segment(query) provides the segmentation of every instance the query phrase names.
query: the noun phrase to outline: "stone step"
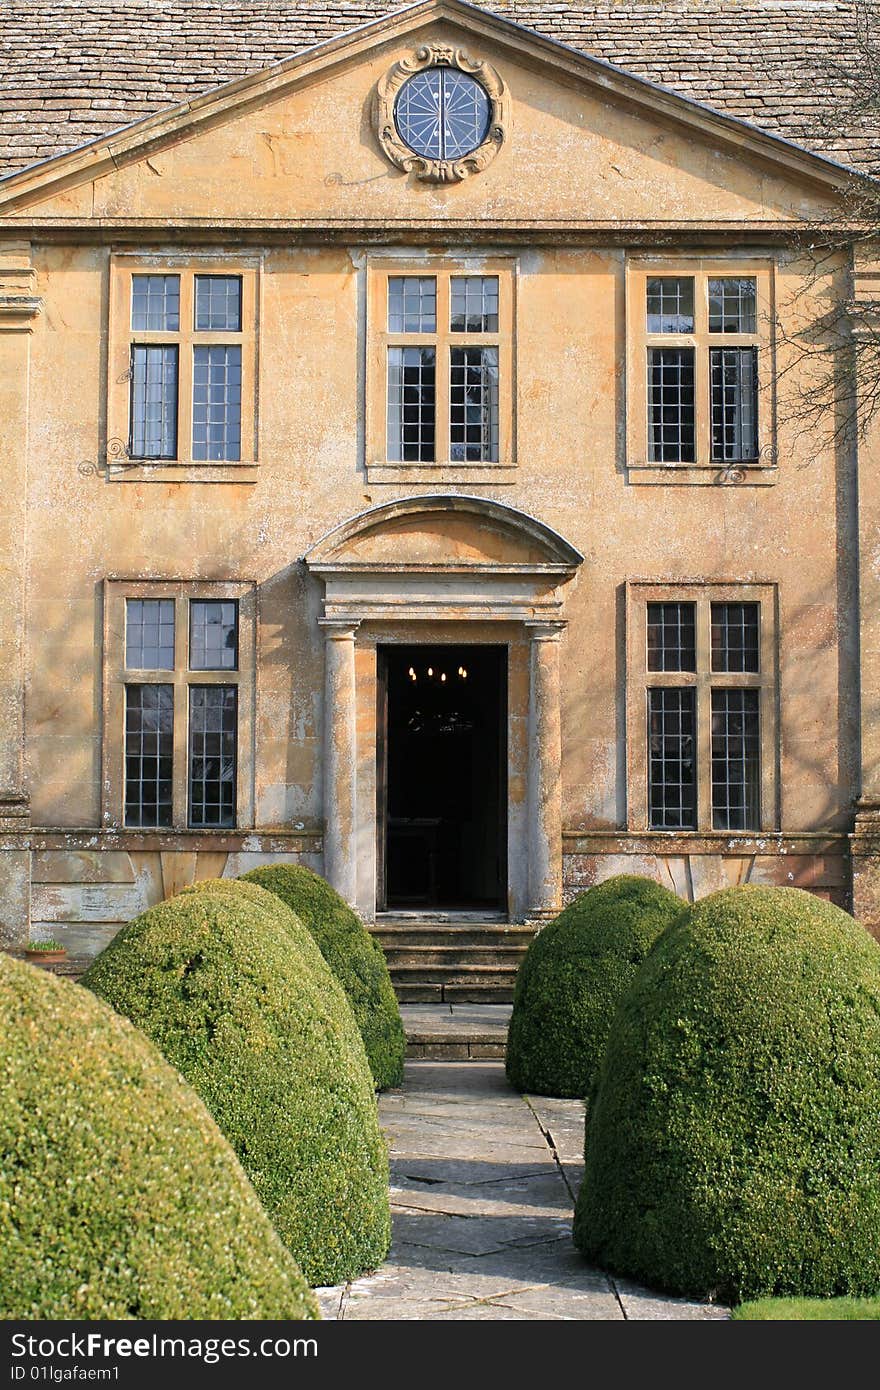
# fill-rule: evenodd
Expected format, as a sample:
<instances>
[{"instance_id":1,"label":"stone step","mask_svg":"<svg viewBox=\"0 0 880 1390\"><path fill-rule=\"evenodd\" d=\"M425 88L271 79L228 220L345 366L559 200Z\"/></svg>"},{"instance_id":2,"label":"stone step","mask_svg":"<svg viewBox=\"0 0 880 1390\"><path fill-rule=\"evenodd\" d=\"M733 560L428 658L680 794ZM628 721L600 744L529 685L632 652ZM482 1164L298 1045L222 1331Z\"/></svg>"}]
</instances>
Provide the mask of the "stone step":
<instances>
[{"instance_id":1,"label":"stone step","mask_svg":"<svg viewBox=\"0 0 880 1390\"><path fill-rule=\"evenodd\" d=\"M534 933L532 928L519 926L456 926L403 924L371 929L373 937L387 951L406 946L445 945L462 947L495 948L517 946L525 950L533 939Z\"/></svg>"},{"instance_id":2,"label":"stone step","mask_svg":"<svg viewBox=\"0 0 880 1390\"><path fill-rule=\"evenodd\" d=\"M401 1003L472 1003L503 1004L512 1001L517 970L534 935L534 926L507 922L501 914L472 912L432 912L428 915L413 911L380 915L369 929L385 953L395 991ZM449 1053L449 1061L460 1055Z\"/></svg>"},{"instance_id":3,"label":"stone step","mask_svg":"<svg viewBox=\"0 0 880 1390\"><path fill-rule=\"evenodd\" d=\"M437 964L397 964L388 972L402 981L413 981L423 979L427 982L465 982L470 980L490 983L494 980L504 980L515 979L518 967L516 963L500 963L493 961Z\"/></svg>"},{"instance_id":4,"label":"stone step","mask_svg":"<svg viewBox=\"0 0 880 1390\"><path fill-rule=\"evenodd\" d=\"M454 1004L430 1003L422 1006L416 1004L404 1005L401 1011L407 1038L407 1056L414 1060L453 1061L457 1062L499 1060L504 1058L510 1010L504 1003L476 1004Z\"/></svg>"},{"instance_id":5,"label":"stone step","mask_svg":"<svg viewBox=\"0 0 880 1390\"><path fill-rule=\"evenodd\" d=\"M12 956L47 972L62 978L77 980L82 976L91 964L94 956L69 955L60 961L43 962L37 957L27 957L21 949L14 948L8 952Z\"/></svg>"},{"instance_id":6,"label":"stone step","mask_svg":"<svg viewBox=\"0 0 880 1390\"><path fill-rule=\"evenodd\" d=\"M428 925L448 927L479 925L511 925L506 915L498 911L486 911L459 909L446 910L434 908L429 911L420 909L404 910L377 913L375 919L375 927L402 925Z\"/></svg>"},{"instance_id":7,"label":"stone step","mask_svg":"<svg viewBox=\"0 0 880 1390\"><path fill-rule=\"evenodd\" d=\"M439 1004L443 1003L476 1004L512 1004L514 992L513 982L471 982L449 982L425 983L392 981L396 995L400 1004Z\"/></svg>"},{"instance_id":8,"label":"stone step","mask_svg":"<svg viewBox=\"0 0 880 1390\"><path fill-rule=\"evenodd\" d=\"M390 971L404 966L445 967L452 969L461 966L497 966L517 970L525 954L525 948L512 946L492 947L450 946L444 943L438 944L384 948Z\"/></svg>"}]
</instances>

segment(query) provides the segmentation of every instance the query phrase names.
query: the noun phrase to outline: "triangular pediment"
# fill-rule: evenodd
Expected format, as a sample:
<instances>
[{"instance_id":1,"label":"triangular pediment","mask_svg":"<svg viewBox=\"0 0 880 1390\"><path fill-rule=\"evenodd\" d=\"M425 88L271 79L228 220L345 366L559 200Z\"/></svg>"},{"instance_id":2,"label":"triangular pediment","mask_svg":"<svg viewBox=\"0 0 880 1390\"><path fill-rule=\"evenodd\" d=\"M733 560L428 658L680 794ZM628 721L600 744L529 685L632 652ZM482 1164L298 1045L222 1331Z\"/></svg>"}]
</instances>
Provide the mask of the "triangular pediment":
<instances>
[{"instance_id":1,"label":"triangular pediment","mask_svg":"<svg viewBox=\"0 0 880 1390\"><path fill-rule=\"evenodd\" d=\"M0 182L0 217L150 226L393 226L596 222L600 223L790 221L828 207L853 177L850 171L789 143L458 0L427 0L317 46L285 61ZM373 125L378 89L393 65L427 43L444 45L490 64L501 74L509 97L510 131L492 166L451 186L431 186L390 162Z\"/></svg>"}]
</instances>

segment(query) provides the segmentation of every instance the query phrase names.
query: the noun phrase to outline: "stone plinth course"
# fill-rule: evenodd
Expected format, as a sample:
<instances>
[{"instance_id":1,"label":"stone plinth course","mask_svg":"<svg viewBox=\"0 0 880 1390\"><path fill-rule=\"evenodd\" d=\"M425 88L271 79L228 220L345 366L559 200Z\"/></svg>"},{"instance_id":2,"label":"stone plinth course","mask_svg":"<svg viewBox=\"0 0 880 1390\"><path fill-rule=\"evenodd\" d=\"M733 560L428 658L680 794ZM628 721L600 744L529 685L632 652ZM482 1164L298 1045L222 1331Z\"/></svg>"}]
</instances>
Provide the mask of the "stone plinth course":
<instances>
[{"instance_id":1,"label":"stone plinth course","mask_svg":"<svg viewBox=\"0 0 880 1390\"><path fill-rule=\"evenodd\" d=\"M716 1305L666 1297L626 1282L621 1284L585 1262L572 1245L570 1218L582 1169L583 1107L580 1101L521 1097L507 1083L501 1061L459 1063L408 1061L404 1087L384 1094L379 1109L390 1147L393 1242L388 1261L373 1275L317 1291L326 1318L435 1320L697 1319L727 1317L727 1310Z\"/></svg>"}]
</instances>

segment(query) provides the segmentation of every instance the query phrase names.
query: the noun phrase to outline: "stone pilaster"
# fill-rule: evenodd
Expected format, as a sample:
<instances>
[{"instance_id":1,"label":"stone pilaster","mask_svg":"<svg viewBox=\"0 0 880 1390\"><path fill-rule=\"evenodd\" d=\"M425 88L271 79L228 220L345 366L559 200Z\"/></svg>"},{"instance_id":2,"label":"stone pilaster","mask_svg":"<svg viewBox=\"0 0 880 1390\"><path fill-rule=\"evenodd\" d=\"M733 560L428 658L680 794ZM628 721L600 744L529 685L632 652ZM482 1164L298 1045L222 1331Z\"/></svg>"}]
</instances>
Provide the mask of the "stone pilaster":
<instances>
[{"instance_id":1,"label":"stone pilaster","mask_svg":"<svg viewBox=\"0 0 880 1390\"><path fill-rule=\"evenodd\" d=\"M880 417L865 406L857 442L858 456L860 700L861 787L852 843L853 905L855 914L875 935L880 936L880 718L877 711L880 698ZM852 324L857 341L862 334L875 340L880 327L880 247L857 249L853 273L856 310Z\"/></svg>"},{"instance_id":2,"label":"stone pilaster","mask_svg":"<svg viewBox=\"0 0 880 1390\"><path fill-rule=\"evenodd\" d=\"M560 911L562 903L562 839L560 641L565 625L561 620L525 623L530 640L529 728L527 794L528 816L528 868L529 918L550 919Z\"/></svg>"},{"instance_id":3,"label":"stone pilaster","mask_svg":"<svg viewBox=\"0 0 880 1390\"><path fill-rule=\"evenodd\" d=\"M356 905L356 830L357 796L355 669L355 636L358 622L320 620L325 636L324 771L324 875L330 883L349 904Z\"/></svg>"},{"instance_id":4,"label":"stone pilaster","mask_svg":"<svg viewBox=\"0 0 880 1390\"><path fill-rule=\"evenodd\" d=\"M27 843L28 809L23 780L24 726L25 604L27 538L27 479L30 337L42 304L35 292L35 277L28 243L14 242L0 246L0 459L3 495L0 510L0 735L0 829L5 847L0 852L0 945L13 945L27 939L29 920L30 868Z\"/></svg>"},{"instance_id":5,"label":"stone pilaster","mask_svg":"<svg viewBox=\"0 0 880 1390\"><path fill-rule=\"evenodd\" d=\"M862 799L857 806L854 832L851 839L852 884L853 914L876 938L880 940L880 804Z\"/></svg>"}]
</instances>

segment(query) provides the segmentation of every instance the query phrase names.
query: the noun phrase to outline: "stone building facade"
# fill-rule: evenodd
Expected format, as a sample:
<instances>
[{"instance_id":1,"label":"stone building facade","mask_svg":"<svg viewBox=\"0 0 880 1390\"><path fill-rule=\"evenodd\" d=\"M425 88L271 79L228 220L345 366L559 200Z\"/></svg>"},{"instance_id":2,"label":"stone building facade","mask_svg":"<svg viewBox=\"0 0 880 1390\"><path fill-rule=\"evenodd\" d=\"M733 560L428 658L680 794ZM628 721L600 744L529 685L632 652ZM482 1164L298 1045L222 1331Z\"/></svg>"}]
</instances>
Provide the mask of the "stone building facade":
<instances>
[{"instance_id":1,"label":"stone building facade","mask_svg":"<svg viewBox=\"0 0 880 1390\"><path fill-rule=\"evenodd\" d=\"M776 54L786 5L496 5L497 13L446 0L380 13L368 5L92 5L78 9L79 40L68 3L38 3L21 12L10 54L66 21L68 57L80 51L91 72L66 70L52 47L38 97L25 81L0 107L5 177L0 182L0 415L4 472L0 545L0 922L7 947L49 932L89 956L135 913L193 880L289 858L321 870L362 913L463 911L540 922L579 888L619 871L653 874L688 898L743 881L802 885L846 905L878 930L880 775L877 443L798 427L806 370L792 342L829 304L873 295L878 269L867 253L840 247L816 270L799 233L816 222L840 224L863 145L820 147L791 70L759 100L732 58L747 31ZM822 6L816 30L833 50L837 32Z\"/></svg>"}]
</instances>

